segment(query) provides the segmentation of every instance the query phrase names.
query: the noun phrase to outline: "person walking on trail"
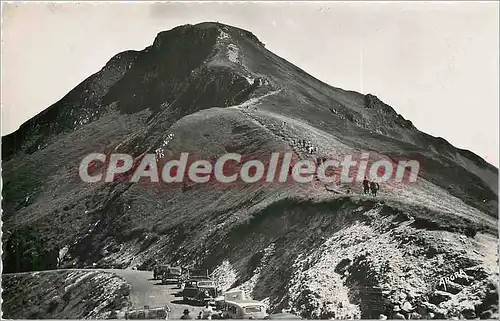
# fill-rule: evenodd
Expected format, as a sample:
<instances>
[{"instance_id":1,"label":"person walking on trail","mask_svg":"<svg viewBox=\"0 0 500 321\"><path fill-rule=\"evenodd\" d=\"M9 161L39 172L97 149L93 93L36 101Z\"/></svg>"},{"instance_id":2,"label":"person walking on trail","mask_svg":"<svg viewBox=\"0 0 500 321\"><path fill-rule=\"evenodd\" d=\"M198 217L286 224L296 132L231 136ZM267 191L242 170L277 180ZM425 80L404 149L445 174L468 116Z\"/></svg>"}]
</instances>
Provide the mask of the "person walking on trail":
<instances>
[{"instance_id":1,"label":"person walking on trail","mask_svg":"<svg viewBox=\"0 0 500 321\"><path fill-rule=\"evenodd\" d=\"M192 319L192 317L188 314L190 313L189 309L185 309L183 312L183 315L179 318L184 320L187 319Z\"/></svg>"},{"instance_id":2,"label":"person walking on trail","mask_svg":"<svg viewBox=\"0 0 500 321\"><path fill-rule=\"evenodd\" d=\"M379 189L380 188L378 183L372 182L370 183L371 195L375 197L377 194L377 192Z\"/></svg>"},{"instance_id":3,"label":"person walking on trail","mask_svg":"<svg viewBox=\"0 0 500 321\"><path fill-rule=\"evenodd\" d=\"M370 183L367 179L366 176L363 181L363 184L364 194L369 194L370 190Z\"/></svg>"}]
</instances>

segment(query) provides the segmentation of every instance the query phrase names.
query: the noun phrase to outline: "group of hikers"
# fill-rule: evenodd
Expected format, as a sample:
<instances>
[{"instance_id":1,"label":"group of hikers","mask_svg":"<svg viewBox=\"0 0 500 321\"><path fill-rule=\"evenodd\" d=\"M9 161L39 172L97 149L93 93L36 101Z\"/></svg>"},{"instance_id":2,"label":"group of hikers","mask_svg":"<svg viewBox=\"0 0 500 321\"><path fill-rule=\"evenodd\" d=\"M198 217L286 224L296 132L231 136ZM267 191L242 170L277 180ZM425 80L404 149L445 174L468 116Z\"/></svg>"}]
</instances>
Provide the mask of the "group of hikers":
<instances>
[{"instance_id":1,"label":"group of hikers","mask_svg":"<svg viewBox=\"0 0 500 321\"><path fill-rule=\"evenodd\" d=\"M376 196L378 191L380 188L379 184L375 182L371 182L365 177L363 181L363 188L364 194L370 194L370 192L372 196Z\"/></svg>"},{"instance_id":2,"label":"group of hikers","mask_svg":"<svg viewBox=\"0 0 500 321\"><path fill-rule=\"evenodd\" d=\"M377 194L380 189L380 185L376 182L370 181L365 177L363 181L363 191L365 195L370 195L374 197L378 195ZM325 188L329 191L336 192L334 193L340 194L338 193L343 194L343 192L338 189L330 187L326 185L325 184ZM349 195L354 194L350 186L345 192L345 193Z\"/></svg>"}]
</instances>

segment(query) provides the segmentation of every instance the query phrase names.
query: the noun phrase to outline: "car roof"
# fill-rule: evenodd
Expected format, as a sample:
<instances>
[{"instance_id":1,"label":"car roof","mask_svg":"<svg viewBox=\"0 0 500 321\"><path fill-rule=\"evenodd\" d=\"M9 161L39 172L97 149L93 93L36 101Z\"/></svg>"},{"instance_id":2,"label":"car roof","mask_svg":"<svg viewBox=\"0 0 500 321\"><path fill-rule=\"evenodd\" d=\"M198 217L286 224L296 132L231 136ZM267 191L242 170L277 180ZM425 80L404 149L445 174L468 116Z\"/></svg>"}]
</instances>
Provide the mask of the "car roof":
<instances>
[{"instance_id":1,"label":"car roof","mask_svg":"<svg viewBox=\"0 0 500 321\"><path fill-rule=\"evenodd\" d=\"M232 301L228 300L226 302L238 305L244 305L248 306L253 305L253 306L258 305L265 305L264 303L256 300L244 300Z\"/></svg>"},{"instance_id":2,"label":"car roof","mask_svg":"<svg viewBox=\"0 0 500 321\"><path fill-rule=\"evenodd\" d=\"M269 319L301 319L301 318L293 314L289 313L275 313L277 314L273 314L269 315Z\"/></svg>"}]
</instances>

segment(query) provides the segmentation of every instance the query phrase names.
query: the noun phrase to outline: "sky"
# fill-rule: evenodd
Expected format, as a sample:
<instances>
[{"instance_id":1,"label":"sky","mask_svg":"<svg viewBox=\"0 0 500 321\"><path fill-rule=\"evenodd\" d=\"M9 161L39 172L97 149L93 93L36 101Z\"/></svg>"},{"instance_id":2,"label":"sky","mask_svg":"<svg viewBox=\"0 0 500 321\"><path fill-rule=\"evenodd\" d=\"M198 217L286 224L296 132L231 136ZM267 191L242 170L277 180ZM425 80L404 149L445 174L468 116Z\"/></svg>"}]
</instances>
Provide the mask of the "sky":
<instances>
[{"instance_id":1,"label":"sky","mask_svg":"<svg viewBox=\"0 0 500 321\"><path fill-rule=\"evenodd\" d=\"M217 21L251 31L273 52L298 66L317 78L333 86L355 91L374 94L412 122L418 129L434 136L443 137L456 147L471 150L498 167L499 155L499 2L397 2L221 3L209 2L185 3L3 3L2 18L2 136L16 130L21 124L58 100L87 77L101 69L112 56L119 52L131 49L140 50L150 45L158 32L171 29L179 25L209 21Z\"/></svg>"}]
</instances>

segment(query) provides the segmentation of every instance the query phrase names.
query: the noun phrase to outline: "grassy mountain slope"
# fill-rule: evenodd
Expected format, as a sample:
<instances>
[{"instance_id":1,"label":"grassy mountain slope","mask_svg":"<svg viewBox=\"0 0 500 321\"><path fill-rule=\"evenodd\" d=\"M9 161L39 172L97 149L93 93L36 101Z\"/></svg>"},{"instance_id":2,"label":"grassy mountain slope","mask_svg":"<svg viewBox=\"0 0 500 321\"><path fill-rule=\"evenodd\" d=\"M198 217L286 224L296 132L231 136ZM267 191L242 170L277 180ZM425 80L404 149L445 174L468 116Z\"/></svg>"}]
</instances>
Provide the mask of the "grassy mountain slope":
<instances>
[{"instance_id":1,"label":"grassy mountain slope","mask_svg":"<svg viewBox=\"0 0 500 321\"><path fill-rule=\"evenodd\" d=\"M213 22L193 26L183 26L159 34L152 45L139 52L125 52L114 57L101 71L87 79L61 100L22 126L18 131L2 139L4 186L4 271L12 272L60 267L85 267L96 263L98 267L151 267L154 260L210 268L227 287L243 287L259 299L268 299L273 309L292 307L305 316L377 317L379 312L390 313L394 305L404 303L402 296L429 297L429 309L444 317L473 312L477 315L492 310L491 293L498 262L488 247L496 247L498 170L470 152L457 149L443 140L423 133L377 98L328 86L267 50L250 32ZM121 152L139 156L161 150L164 155L177 155L185 151L208 158L231 152L264 157L274 151L292 151L297 159L312 157L296 142L302 138L318 148L315 157L372 152L373 159L418 159L422 169L417 183L384 185L378 199L361 196L360 185L352 186L354 196L334 195L319 181L309 184L216 186L200 184L174 186L122 182L86 184L78 178L78 163L90 152ZM463 268L469 276L448 296L435 286L440 278Z\"/></svg>"}]
</instances>

